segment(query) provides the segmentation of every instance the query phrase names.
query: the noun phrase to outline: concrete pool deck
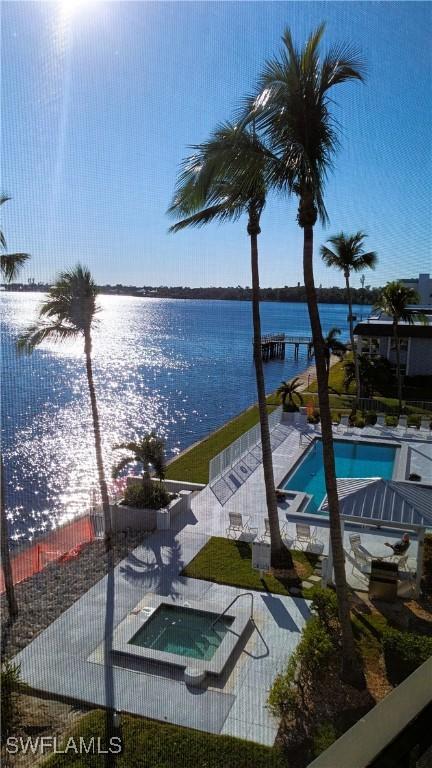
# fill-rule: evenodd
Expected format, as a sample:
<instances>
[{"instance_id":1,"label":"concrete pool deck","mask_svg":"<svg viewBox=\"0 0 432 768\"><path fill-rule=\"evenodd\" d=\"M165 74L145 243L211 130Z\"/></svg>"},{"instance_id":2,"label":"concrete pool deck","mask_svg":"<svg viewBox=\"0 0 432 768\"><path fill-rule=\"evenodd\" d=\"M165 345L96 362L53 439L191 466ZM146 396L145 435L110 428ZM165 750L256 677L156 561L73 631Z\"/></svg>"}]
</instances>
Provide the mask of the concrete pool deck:
<instances>
[{"instance_id":1,"label":"concrete pool deck","mask_svg":"<svg viewBox=\"0 0 432 768\"><path fill-rule=\"evenodd\" d=\"M194 514L188 513L178 523L177 531L163 531L152 534L113 570L111 579L103 578L14 658L21 666L22 679L34 689L56 697L114 709L209 732L235 736L268 745L274 744L279 722L266 709L267 692L276 674L284 668L299 639L309 612L306 600L258 592L254 592L254 611L255 627L251 626L221 676L210 679L206 688L189 688L183 681L181 672L141 660L121 662L110 655L107 649L114 630L147 593L165 595L177 605L204 600L227 604L244 590L182 577L180 572L208 540L208 535L196 531L197 521ZM113 598L113 606L106 619L107 595L107 590ZM198 496L194 501L200 506Z\"/></svg>"},{"instance_id":2,"label":"concrete pool deck","mask_svg":"<svg viewBox=\"0 0 432 768\"><path fill-rule=\"evenodd\" d=\"M220 677L208 681L207 688L189 688L183 681L181 672L141 660L121 662L110 655L110 642L115 629L147 594L164 595L177 605L204 600L228 603L243 590L181 576L181 572L212 536L225 536L230 512L239 512L250 518L250 524L263 533L266 507L262 465L258 464L223 504L208 485L193 497L191 511L182 513L173 529L152 533L107 576L96 584L22 651L14 659L21 664L22 677L34 690L95 706L105 706L166 722L219 734L233 735L267 745L273 744L279 724L266 708L267 692L276 674L284 668L300 637L300 633L310 613L305 599L254 592L254 611L256 626L246 637ZM281 424L286 434L273 453L275 480L278 485L308 446L299 444L299 431ZM373 555L383 556L389 552L383 542L398 540L400 532L361 528L362 544ZM347 580L354 589L367 589L367 578L353 567L349 554L349 533L359 528L345 524L344 547L347 554ZM415 460L428 472L432 461L432 443L411 440L410 447ZM313 523L324 554L328 553L329 529L327 518L314 516ZM295 540L295 523L299 521L282 503L278 506L281 523L285 522L288 540ZM410 562L415 563L418 543L413 539L410 549ZM376 435L363 434L369 440ZM306 513L301 519L309 523Z\"/></svg>"}]
</instances>

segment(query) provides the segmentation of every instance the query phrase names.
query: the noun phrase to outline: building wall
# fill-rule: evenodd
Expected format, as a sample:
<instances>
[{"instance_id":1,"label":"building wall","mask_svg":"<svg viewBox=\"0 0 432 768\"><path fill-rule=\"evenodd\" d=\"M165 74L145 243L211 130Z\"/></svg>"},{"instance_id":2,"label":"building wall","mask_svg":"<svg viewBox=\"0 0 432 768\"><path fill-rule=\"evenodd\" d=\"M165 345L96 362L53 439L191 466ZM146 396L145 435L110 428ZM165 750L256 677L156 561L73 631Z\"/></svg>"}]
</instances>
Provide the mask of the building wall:
<instances>
[{"instance_id":1,"label":"building wall","mask_svg":"<svg viewBox=\"0 0 432 768\"><path fill-rule=\"evenodd\" d=\"M420 273L418 278L413 279L399 280L406 287L414 289L419 295L419 304L425 306L432 306L432 280L428 273Z\"/></svg>"},{"instance_id":2,"label":"building wall","mask_svg":"<svg viewBox=\"0 0 432 768\"><path fill-rule=\"evenodd\" d=\"M432 375L432 343L431 339L420 339L410 338L407 351L404 347L402 339L402 347L400 357L401 366L407 365L406 375L410 376L423 375ZM377 351L381 357L386 358L392 364L396 365L396 356L395 351L392 347L393 341L392 337L379 337ZM368 355L368 350L373 351L369 338L363 337L361 340L360 348Z\"/></svg>"},{"instance_id":3,"label":"building wall","mask_svg":"<svg viewBox=\"0 0 432 768\"><path fill-rule=\"evenodd\" d=\"M432 375L432 341L429 339L410 339L410 350L409 355L407 375L411 376L420 375Z\"/></svg>"}]
</instances>

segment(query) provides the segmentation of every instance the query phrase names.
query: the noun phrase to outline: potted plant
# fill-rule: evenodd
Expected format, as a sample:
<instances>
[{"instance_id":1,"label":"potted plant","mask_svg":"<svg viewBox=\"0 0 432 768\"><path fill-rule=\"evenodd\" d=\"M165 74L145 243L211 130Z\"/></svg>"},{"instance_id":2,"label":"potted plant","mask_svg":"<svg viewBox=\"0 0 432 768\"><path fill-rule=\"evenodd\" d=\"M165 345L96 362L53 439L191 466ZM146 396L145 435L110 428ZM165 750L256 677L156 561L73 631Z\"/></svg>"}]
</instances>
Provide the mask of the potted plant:
<instances>
[{"instance_id":1,"label":"potted plant","mask_svg":"<svg viewBox=\"0 0 432 768\"><path fill-rule=\"evenodd\" d=\"M165 510L173 499L173 495L168 492L163 482L165 475L165 458L164 441L152 431L137 442L133 441L116 445L113 449L126 451L130 454L122 458L114 467L112 472L113 478L117 478L123 469L131 463L138 463L142 465L142 472L141 481L137 478L133 478L132 482L127 483L124 496L118 506L136 510L153 511ZM149 520L155 519L156 515L148 515ZM152 476L156 477L160 482L153 481ZM144 519L144 514L140 517Z\"/></svg>"}]
</instances>

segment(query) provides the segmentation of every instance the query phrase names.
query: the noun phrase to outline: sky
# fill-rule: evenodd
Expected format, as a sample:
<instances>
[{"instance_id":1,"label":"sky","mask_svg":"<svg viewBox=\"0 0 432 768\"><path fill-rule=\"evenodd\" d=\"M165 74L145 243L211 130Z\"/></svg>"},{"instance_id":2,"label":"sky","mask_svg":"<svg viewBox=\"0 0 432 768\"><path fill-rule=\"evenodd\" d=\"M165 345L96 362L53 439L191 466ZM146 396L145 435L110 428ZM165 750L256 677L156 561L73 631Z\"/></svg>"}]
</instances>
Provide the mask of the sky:
<instances>
[{"instance_id":1,"label":"sky","mask_svg":"<svg viewBox=\"0 0 432 768\"><path fill-rule=\"evenodd\" d=\"M101 2L81 0L62 2L2 2L2 149L1 190L13 198L2 207L2 225L10 251L28 251L33 258L22 274L22 280L52 281L58 271L81 261L89 266L99 284L172 285L251 285L246 220L170 235L167 213L180 163L192 145L204 140L219 122L231 118L244 94L251 91L265 60L278 52L284 27L289 26L297 43L301 45L318 22L326 21L326 45L345 39L359 46L367 66L366 84L344 84L334 91L334 114L340 123L342 144L324 194L331 224L325 229L315 227L315 273L317 285L343 285L342 275L323 266L317 250L326 238L342 230L349 233L362 229L368 234L367 247L379 254L378 268L366 274L366 284L383 285L386 281L432 271L432 148L432 5L427 2ZM260 266L262 286L294 285L303 281L301 263L302 234L296 223L296 200L270 199L263 214L260 241Z\"/></svg>"}]
</instances>

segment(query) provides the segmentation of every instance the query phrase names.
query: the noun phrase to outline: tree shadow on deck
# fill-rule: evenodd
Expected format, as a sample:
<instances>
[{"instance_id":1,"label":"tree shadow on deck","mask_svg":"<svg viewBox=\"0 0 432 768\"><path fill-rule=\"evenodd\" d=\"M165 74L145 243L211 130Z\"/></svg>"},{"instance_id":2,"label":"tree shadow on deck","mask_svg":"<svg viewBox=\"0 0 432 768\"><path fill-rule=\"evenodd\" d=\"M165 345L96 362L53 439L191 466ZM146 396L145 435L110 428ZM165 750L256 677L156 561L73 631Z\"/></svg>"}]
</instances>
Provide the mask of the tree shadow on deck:
<instances>
[{"instance_id":1,"label":"tree shadow on deck","mask_svg":"<svg viewBox=\"0 0 432 768\"><path fill-rule=\"evenodd\" d=\"M120 572L125 579L135 585L142 585L145 591L150 591L158 594L167 595L177 598L181 594L178 590L178 586L185 584L185 578L180 575L184 567L181 544L177 539L174 531L169 530L150 536L140 548L141 554L132 553L128 556L125 564L120 567Z\"/></svg>"}]
</instances>

